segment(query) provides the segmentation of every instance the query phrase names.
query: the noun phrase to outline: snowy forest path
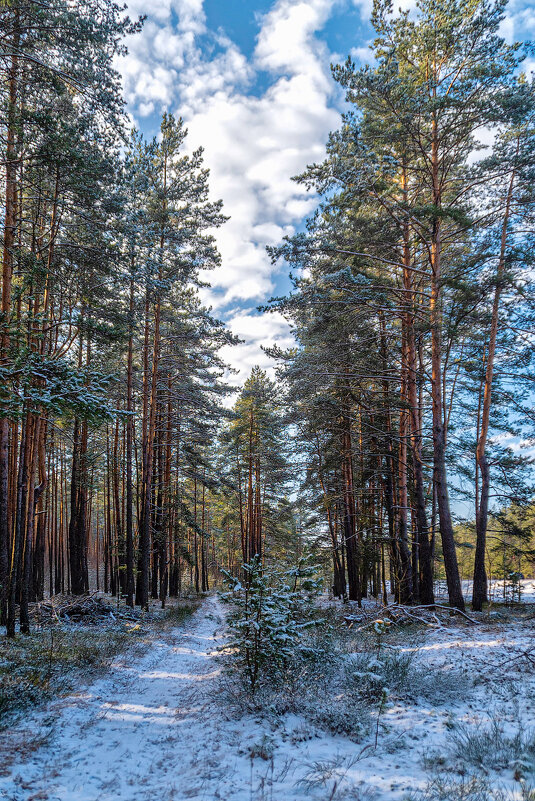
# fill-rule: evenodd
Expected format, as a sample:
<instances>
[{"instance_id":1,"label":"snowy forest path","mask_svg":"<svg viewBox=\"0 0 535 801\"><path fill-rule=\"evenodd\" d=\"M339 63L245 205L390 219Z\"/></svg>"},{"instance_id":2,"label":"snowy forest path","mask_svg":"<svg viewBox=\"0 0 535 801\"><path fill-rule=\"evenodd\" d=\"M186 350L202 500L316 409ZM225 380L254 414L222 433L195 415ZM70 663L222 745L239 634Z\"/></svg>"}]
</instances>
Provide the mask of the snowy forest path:
<instances>
[{"instance_id":1,"label":"snowy forest path","mask_svg":"<svg viewBox=\"0 0 535 801\"><path fill-rule=\"evenodd\" d=\"M74 695L58 699L28 716L11 731L1 732L0 745L11 738L16 747L9 776L0 752L0 800L7 801L319 801L351 799L362 801L399 801L428 782L421 763L425 755L436 753L446 767L444 776L468 765L452 757L452 721L459 721L471 731L485 730L491 720L498 719L504 738L529 729L535 678L519 657L532 652L533 628L531 617L526 626L491 624L474 627L460 622L429 631L415 633L400 643L401 655L412 654L415 661L404 696L385 705L379 720L378 706L368 711L348 692L346 705L338 706L339 684L330 693L322 686L301 714L244 704L233 677L220 677L221 665L215 654L225 642L225 614L217 596L208 596L188 622L168 630L151 629L142 647L127 650L104 676ZM510 766L493 772L490 780L500 787L516 787ZM361 728L363 733L356 741L331 729L341 721ZM377 665L376 649L368 653L368 670ZM511 686L520 700L518 709L511 704ZM281 705L294 700L279 695ZM486 676L486 680L473 683L473 677ZM16 739L27 731L28 742ZM379 731L378 747L373 741Z\"/></svg>"},{"instance_id":2,"label":"snowy forest path","mask_svg":"<svg viewBox=\"0 0 535 801\"><path fill-rule=\"evenodd\" d=\"M78 694L56 702L47 711L56 717L53 736L25 760L14 766L9 778L0 777L0 797L13 801L138 801L204 797L201 778L217 779L217 742L213 742L213 729L210 715L205 713L209 690L220 670L212 657L223 638L223 615L218 599L212 596L207 599L187 623L153 639L144 654L126 653L105 676Z\"/></svg>"}]
</instances>

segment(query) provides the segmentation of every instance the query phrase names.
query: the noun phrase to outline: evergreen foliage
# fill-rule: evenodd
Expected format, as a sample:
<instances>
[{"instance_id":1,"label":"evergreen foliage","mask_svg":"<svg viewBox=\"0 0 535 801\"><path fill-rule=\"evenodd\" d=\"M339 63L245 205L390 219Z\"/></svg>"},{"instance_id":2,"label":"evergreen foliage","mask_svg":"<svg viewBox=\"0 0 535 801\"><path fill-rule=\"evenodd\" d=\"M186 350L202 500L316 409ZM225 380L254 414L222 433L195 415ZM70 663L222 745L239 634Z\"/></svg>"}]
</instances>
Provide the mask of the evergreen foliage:
<instances>
[{"instance_id":1,"label":"evergreen foliage","mask_svg":"<svg viewBox=\"0 0 535 801\"><path fill-rule=\"evenodd\" d=\"M238 578L223 570L230 590L222 598L231 606L228 618L229 640L226 646L230 654L233 664L242 672L247 685L253 695L261 681L276 676L296 654L300 646L300 636L304 630L318 623L313 617L313 600L321 588L321 582L316 576L315 567L304 558L293 569L264 568L259 557L255 557L251 562L242 566L242 577Z\"/></svg>"}]
</instances>

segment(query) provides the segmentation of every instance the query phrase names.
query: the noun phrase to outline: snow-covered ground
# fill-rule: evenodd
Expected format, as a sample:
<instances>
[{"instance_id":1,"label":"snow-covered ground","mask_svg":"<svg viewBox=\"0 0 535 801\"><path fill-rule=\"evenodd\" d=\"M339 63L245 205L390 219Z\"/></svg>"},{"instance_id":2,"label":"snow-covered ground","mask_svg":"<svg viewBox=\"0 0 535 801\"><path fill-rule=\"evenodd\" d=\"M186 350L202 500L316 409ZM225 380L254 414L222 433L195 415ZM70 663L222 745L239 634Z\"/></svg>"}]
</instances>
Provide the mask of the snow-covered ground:
<instances>
[{"instance_id":1,"label":"snow-covered ground","mask_svg":"<svg viewBox=\"0 0 535 801\"><path fill-rule=\"evenodd\" d=\"M59 700L28 717L11 732L2 734L5 749L10 745L12 764L0 778L0 797L6 801L172 801L187 799L199 801L282 801L351 799L355 801L397 801L426 783L425 765L445 765L449 774L466 771L452 751L450 739L453 721L465 721L468 727L480 731L490 713L508 735L535 723L535 689L534 622L483 622L479 627L461 622L416 634L392 647L402 652L415 652L418 684L411 699L387 704L380 716L375 747L375 721L379 710L370 709L374 724L368 736L359 744L324 731L298 715L233 714L218 698L220 665L215 652L224 641L224 615L216 597L209 598L185 626L157 635L144 653L128 652L105 676L79 694ZM493 782L514 792L507 799L520 798L518 781L514 780L515 766L512 761L498 770L486 769Z\"/></svg>"},{"instance_id":2,"label":"snow-covered ground","mask_svg":"<svg viewBox=\"0 0 535 801\"><path fill-rule=\"evenodd\" d=\"M510 581L499 579L493 579L489 580L489 598L491 602L500 603L507 602L511 600L518 601L518 590L519 588L521 602L531 604L535 603L535 579L519 579L518 588L513 593ZM472 590L472 580L462 580L463 593L467 601L471 598ZM444 589L444 597L447 594Z\"/></svg>"}]
</instances>

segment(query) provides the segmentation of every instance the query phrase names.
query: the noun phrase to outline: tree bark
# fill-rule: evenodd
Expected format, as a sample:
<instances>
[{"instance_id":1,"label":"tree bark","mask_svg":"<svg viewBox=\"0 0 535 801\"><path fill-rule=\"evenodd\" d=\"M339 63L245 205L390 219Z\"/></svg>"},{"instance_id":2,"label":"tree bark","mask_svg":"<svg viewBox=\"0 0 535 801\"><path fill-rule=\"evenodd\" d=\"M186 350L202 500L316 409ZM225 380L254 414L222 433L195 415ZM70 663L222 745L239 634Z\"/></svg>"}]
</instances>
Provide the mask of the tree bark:
<instances>
[{"instance_id":1,"label":"tree bark","mask_svg":"<svg viewBox=\"0 0 535 801\"><path fill-rule=\"evenodd\" d=\"M480 471L481 479L479 505L476 511L476 543L473 582L472 606L475 611L481 611L484 603L488 600L488 586L485 562L486 539L490 485L490 473L486 450L490 422L491 400L498 328L500 299L503 285L506 258L507 238L515 178L515 170L513 170L510 177L501 232L500 250L497 268L488 345L487 361L483 392L483 401L480 430L476 450L476 460ZM519 150L519 140L517 138L516 155Z\"/></svg>"},{"instance_id":2,"label":"tree bark","mask_svg":"<svg viewBox=\"0 0 535 801\"><path fill-rule=\"evenodd\" d=\"M437 124L435 111L432 122L432 170L434 214L431 238L431 284L430 307L432 363L431 385L432 391L432 429L434 453L434 482L436 493L445 570L450 604L464 611L464 601L459 573L449 501L446 464L446 436L443 411L442 378L442 331L440 297L441 281L441 222L439 214L441 203L441 192L439 176L439 158Z\"/></svg>"},{"instance_id":3,"label":"tree bark","mask_svg":"<svg viewBox=\"0 0 535 801\"><path fill-rule=\"evenodd\" d=\"M5 168L5 211L3 248L0 353L0 365L4 370L7 366L10 342L9 325L11 309L11 294L17 224L17 170L18 166L17 149L17 107L19 95L19 68L20 20L19 11L15 7L11 63L8 72L9 97L7 114ZM7 409L1 409L0 414L0 622L6 622L10 578L9 573L10 526L9 501L10 492L9 471L9 422Z\"/></svg>"}]
</instances>

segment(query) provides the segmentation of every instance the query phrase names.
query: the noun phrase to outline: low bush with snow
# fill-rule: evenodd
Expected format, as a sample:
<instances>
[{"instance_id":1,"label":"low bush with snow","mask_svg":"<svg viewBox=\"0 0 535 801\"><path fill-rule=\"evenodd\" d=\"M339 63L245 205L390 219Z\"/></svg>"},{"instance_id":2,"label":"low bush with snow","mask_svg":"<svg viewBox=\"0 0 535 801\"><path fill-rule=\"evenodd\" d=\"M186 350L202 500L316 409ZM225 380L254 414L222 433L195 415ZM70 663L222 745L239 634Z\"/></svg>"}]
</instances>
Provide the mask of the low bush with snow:
<instances>
[{"instance_id":1,"label":"low bush with snow","mask_svg":"<svg viewBox=\"0 0 535 801\"><path fill-rule=\"evenodd\" d=\"M284 570L265 567L256 557L248 564L243 565L243 580L224 572L229 591L222 596L229 607L227 619L229 638L226 648L232 669L237 668L251 693L255 693L261 680L279 677L291 660L299 660L304 664L316 656L302 640L303 632L320 623L313 615L314 608L313 599L321 591L321 583L315 576L315 569L304 559L297 566Z\"/></svg>"}]
</instances>

